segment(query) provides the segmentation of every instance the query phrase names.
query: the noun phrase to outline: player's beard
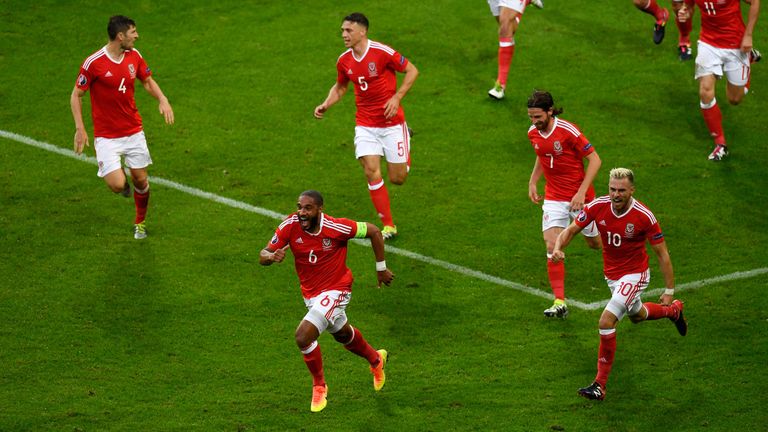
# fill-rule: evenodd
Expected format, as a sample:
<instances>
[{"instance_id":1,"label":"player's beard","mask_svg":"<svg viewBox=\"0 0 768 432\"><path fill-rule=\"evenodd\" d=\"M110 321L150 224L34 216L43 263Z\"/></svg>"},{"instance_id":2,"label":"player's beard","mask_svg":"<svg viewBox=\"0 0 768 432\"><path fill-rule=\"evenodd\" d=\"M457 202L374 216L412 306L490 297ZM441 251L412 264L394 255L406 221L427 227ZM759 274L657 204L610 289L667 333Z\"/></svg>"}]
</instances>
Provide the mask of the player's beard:
<instances>
[{"instance_id":1,"label":"player's beard","mask_svg":"<svg viewBox=\"0 0 768 432\"><path fill-rule=\"evenodd\" d=\"M303 230L307 232L314 233L317 229L319 222L319 213L318 216L305 218L299 217L300 223Z\"/></svg>"}]
</instances>

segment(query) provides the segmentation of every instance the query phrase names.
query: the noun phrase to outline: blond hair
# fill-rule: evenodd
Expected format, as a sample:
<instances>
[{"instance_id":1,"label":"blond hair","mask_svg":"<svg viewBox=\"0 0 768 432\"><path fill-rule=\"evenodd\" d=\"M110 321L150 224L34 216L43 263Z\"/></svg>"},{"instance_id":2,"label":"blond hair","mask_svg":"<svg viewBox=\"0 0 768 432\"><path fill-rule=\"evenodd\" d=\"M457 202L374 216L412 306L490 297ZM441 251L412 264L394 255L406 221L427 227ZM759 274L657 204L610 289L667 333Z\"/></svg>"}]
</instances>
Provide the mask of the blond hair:
<instances>
[{"instance_id":1,"label":"blond hair","mask_svg":"<svg viewBox=\"0 0 768 432\"><path fill-rule=\"evenodd\" d=\"M625 178L629 180L630 184L634 185L634 175L631 169L624 168L618 167L620 168L615 168L611 169L609 176L610 180L617 179L621 179Z\"/></svg>"}]
</instances>

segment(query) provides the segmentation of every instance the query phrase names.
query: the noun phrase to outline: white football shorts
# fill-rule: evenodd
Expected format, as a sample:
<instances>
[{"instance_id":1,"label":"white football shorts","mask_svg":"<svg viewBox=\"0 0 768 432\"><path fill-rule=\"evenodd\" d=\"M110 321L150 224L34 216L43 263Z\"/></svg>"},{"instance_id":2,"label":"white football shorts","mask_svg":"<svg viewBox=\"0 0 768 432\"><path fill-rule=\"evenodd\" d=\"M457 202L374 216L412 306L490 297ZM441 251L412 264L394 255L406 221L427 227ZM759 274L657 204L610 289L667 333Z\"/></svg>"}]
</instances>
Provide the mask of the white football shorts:
<instances>
[{"instance_id":1,"label":"white football shorts","mask_svg":"<svg viewBox=\"0 0 768 432\"><path fill-rule=\"evenodd\" d=\"M737 86L745 86L749 78L750 70L749 53L745 53L738 49L731 49L717 48L699 40L697 46L697 52L694 78L698 79L703 76L710 75L714 75L719 79L725 74L727 81L731 84Z\"/></svg>"},{"instance_id":2,"label":"white football shorts","mask_svg":"<svg viewBox=\"0 0 768 432\"><path fill-rule=\"evenodd\" d=\"M310 299L304 299L308 312L303 319L311 323L317 328L319 333L323 333L326 329L332 334L338 332L347 322L347 318L345 310L351 299L351 292L347 291L332 290L326 291Z\"/></svg>"},{"instance_id":3,"label":"white football shorts","mask_svg":"<svg viewBox=\"0 0 768 432\"><path fill-rule=\"evenodd\" d=\"M562 201L544 200L542 207L542 232L554 227L559 227L565 229L578 215L581 211L571 211L569 202ZM582 234L586 237L595 237L599 235L595 222L593 221L582 230Z\"/></svg>"},{"instance_id":4,"label":"white football shorts","mask_svg":"<svg viewBox=\"0 0 768 432\"><path fill-rule=\"evenodd\" d=\"M489 7L494 17L500 16L500 8L503 7L511 9L521 14L522 14L526 6L526 0L488 0Z\"/></svg>"},{"instance_id":5,"label":"white football shorts","mask_svg":"<svg viewBox=\"0 0 768 432\"><path fill-rule=\"evenodd\" d=\"M133 135L119 138L112 138L96 137L94 146L98 163L98 176L103 177L112 172L121 168L121 157L125 157L125 165L130 168L144 168L153 163L148 148L144 132L141 131Z\"/></svg>"},{"instance_id":6,"label":"white football shorts","mask_svg":"<svg viewBox=\"0 0 768 432\"><path fill-rule=\"evenodd\" d=\"M610 300L604 309L614 314L620 320L626 315L634 316L639 313L643 306L641 296L644 290L648 286L650 279L650 271L647 270L641 273L628 274L615 281L606 278L606 281L611 291L612 295Z\"/></svg>"},{"instance_id":7,"label":"white football shorts","mask_svg":"<svg viewBox=\"0 0 768 432\"><path fill-rule=\"evenodd\" d=\"M404 121L402 124L384 128L356 126L355 131L355 155L358 159L363 156L374 155L385 156L388 163L407 163L410 167L410 138L407 125Z\"/></svg>"}]
</instances>

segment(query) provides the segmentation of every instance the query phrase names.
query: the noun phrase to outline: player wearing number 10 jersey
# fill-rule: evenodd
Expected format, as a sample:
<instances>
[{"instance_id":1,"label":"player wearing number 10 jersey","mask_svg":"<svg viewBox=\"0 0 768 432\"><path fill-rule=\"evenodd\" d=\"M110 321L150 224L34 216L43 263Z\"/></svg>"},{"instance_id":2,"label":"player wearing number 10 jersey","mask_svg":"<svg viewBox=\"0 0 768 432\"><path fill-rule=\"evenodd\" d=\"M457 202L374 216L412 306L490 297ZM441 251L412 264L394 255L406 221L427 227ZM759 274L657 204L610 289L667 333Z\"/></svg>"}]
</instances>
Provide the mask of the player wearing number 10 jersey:
<instances>
[{"instance_id":1,"label":"player wearing number 10 jersey","mask_svg":"<svg viewBox=\"0 0 768 432\"><path fill-rule=\"evenodd\" d=\"M604 274L612 295L599 320L600 345L598 353L597 374L592 385L579 389L580 395L589 399L604 400L606 384L613 364L616 347L616 325L627 314L633 323L667 318L673 321L680 335L685 336L687 332L687 323L683 315L683 303L673 299L674 289L674 278L672 264L662 232L654 215L646 206L633 198L634 189L634 175L630 169L616 168L610 171L609 195L598 198L587 204L570 226L561 232L556 241L552 255L552 261L560 262L566 257L563 251L576 233L595 222L602 240L604 263ZM661 304L649 302L642 303L641 296L650 279L647 254L644 247L647 240L657 256L666 287L660 299Z\"/></svg>"},{"instance_id":2,"label":"player wearing number 10 jersey","mask_svg":"<svg viewBox=\"0 0 768 432\"><path fill-rule=\"evenodd\" d=\"M567 317L568 311L564 294L565 268L562 262L556 263L552 262L551 255L555 240L560 233L583 207L585 203L594 198L593 180L601 165L601 161L593 146L575 125L556 117L563 109L555 108L551 94L545 91L534 91L528 101L528 115L533 124L528 131L528 138L537 156L529 182L529 197L536 205L543 199L542 231L547 250L547 271L550 283L555 298L553 305L544 311L546 317ZM586 242L591 248L598 249L600 244L597 238L597 232L593 225L583 231ZM538 194L537 184L543 173L546 181L544 198ZM585 173L584 159L589 162Z\"/></svg>"},{"instance_id":3,"label":"player wearing number 10 jersey","mask_svg":"<svg viewBox=\"0 0 768 432\"><path fill-rule=\"evenodd\" d=\"M387 240L397 235L397 229L392 216L389 195L381 173L381 156L386 157L388 177L391 183L401 185L405 182L410 168L410 134L400 102L414 83L418 74L416 67L398 52L388 46L368 39L367 34L369 21L362 13L353 13L343 19L341 30L345 46L349 49L337 59L337 79L324 102L315 108L314 117L321 119L326 111L346 94L350 81L355 89L356 103L355 154L364 169L372 202L383 224L382 236ZM398 90L396 72L406 74Z\"/></svg>"},{"instance_id":4,"label":"player wearing number 10 jersey","mask_svg":"<svg viewBox=\"0 0 768 432\"><path fill-rule=\"evenodd\" d=\"M394 276L386 267L383 236L374 224L327 216L323 212L323 199L319 192L310 189L299 196L296 212L290 215L280 224L271 240L260 254L260 265L283 262L286 248L291 249L302 292L308 311L296 330L295 339L313 379L312 412L319 412L326 407L328 390L324 377L321 352L317 340L320 334L326 330L349 351L364 358L369 362L375 391L381 390L385 381L384 367L387 360L387 351L373 349L363 337L362 333L348 323L345 311L350 300L353 280L352 274L346 264L347 242L353 238L369 238L375 255L378 283L390 284Z\"/></svg>"}]
</instances>

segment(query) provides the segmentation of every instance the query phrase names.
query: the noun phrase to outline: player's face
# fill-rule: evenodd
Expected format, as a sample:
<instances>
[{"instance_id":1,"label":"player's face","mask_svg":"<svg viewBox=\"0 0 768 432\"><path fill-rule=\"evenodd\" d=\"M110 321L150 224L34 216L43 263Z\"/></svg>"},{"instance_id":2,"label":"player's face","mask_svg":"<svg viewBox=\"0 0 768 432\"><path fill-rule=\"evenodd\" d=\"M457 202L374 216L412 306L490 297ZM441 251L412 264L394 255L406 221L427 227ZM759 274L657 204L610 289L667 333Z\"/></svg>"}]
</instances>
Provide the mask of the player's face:
<instances>
[{"instance_id":1,"label":"player's face","mask_svg":"<svg viewBox=\"0 0 768 432\"><path fill-rule=\"evenodd\" d=\"M366 29L358 23L347 21L343 21L341 29L341 34L344 41L345 47L349 48L355 46L360 43L363 39L366 33Z\"/></svg>"},{"instance_id":2,"label":"player's face","mask_svg":"<svg viewBox=\"0 0 768 432\"><path fill-rule=\"evenodd\" d=\"M622 214L626 211L634 192L634 187L626 177L621 179L611 179L609 182L609 195L612 202L612 209L618 214Z\"/></svg>"},{"instance_id":3,"label":"player's face","mask_svg":"<svg viewBox=\"0 0 768 432\"><path fill-rule=\"evenodd\" d=\"M540 108L528 108L528 114L529 118L532 123L537 129L541 131L545 131L549 129L552 118L551 114L551 110L547 111Z\"/></svg>"},{"instance_id":4,"label":"player's face","mask_svg":"<svg viewBox=\"0 0 768 432\"><path fill-rule=\"evenodd\" d=\"M126 50L133 49L136 40L139 36L135 26L131 26L126 32L119 33L122 35L121 44L121 49Z\"/></svg>"},{"instance_id":5,"label":"player's face","mask_svg":"<svg viewBox=\"0 0 768 432\"><path fill-rule=\"evenodd\" d=\"M314 199L308 196L301 195L297 204L297 214L299 218L301 227L305 231L313 233L318 230L320 221L320 214L323 208L316 204Z\"/></svg>"}]
</instances>

